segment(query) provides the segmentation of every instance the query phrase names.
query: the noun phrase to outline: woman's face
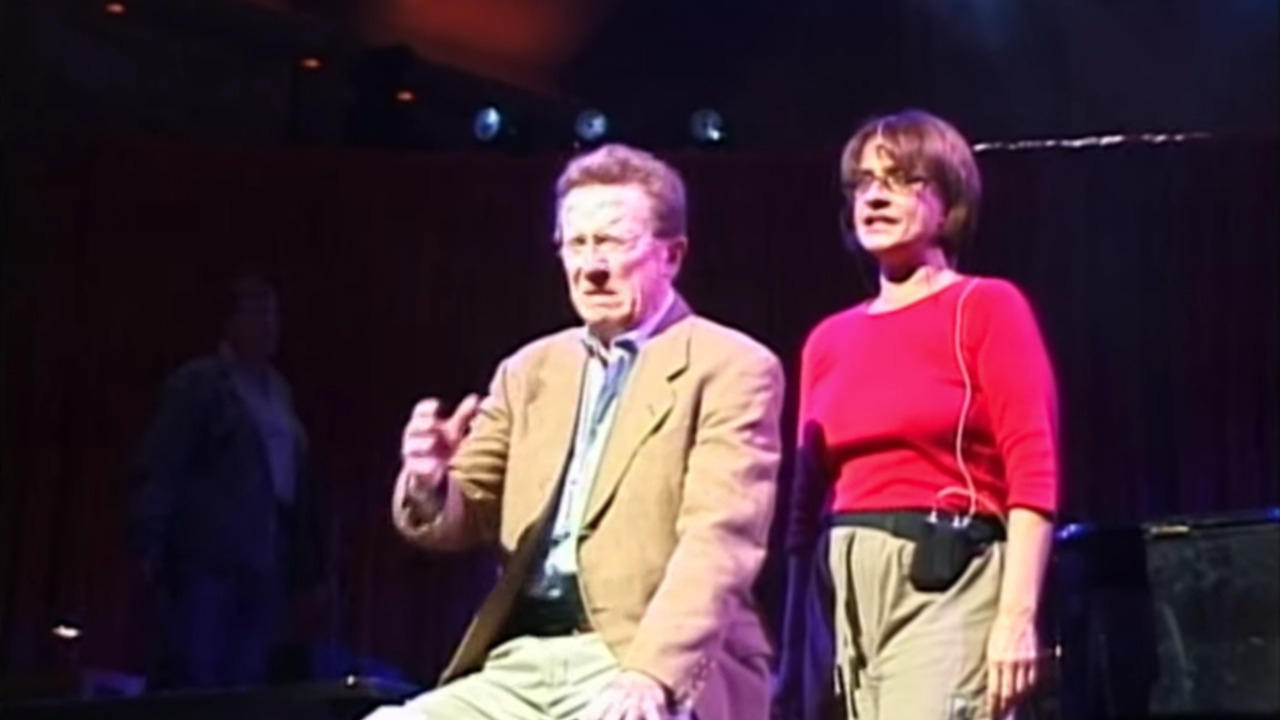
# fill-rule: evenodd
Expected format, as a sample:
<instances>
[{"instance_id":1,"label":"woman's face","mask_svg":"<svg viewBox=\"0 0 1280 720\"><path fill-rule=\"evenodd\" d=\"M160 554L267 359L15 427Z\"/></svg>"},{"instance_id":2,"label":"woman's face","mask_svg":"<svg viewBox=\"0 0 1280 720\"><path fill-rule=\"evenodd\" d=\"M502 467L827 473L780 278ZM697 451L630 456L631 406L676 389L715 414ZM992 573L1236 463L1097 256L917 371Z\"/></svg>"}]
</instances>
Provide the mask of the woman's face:
<instances>
[{"instance_id":1,"label":"woman's face","mask_svg":"<svg viewBox=\"0 0 1280 720\"><path fill-rule=\"evenodd\" d=\"M888 147L874 137L863 146L850 190L853 212L853 225L861 246L883 262L917 257L940 243L946 215L945 204L934 186L922 177L912 176L896 166Z\"/></svg>"}]
</instances>

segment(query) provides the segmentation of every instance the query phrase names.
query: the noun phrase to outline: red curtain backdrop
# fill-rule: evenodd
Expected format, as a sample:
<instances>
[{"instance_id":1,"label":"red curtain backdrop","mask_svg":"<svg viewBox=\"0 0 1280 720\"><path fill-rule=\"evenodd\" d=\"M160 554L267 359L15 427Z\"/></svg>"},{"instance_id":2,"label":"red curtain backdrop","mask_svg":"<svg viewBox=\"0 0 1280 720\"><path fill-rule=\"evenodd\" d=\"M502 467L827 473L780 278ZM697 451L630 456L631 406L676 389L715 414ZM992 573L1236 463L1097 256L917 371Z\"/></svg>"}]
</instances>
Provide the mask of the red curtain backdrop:
<instances>
[{"instance_id":1,"label":"red curtain backdrop","mask_svg":"<svg viewBox=\"0 0 1280 720\"><path fill-rule=\"evenodd\" d=\"M294 386L298 409L311 435L316 478L328 495L342 596L338 636L359 655L380 658L427 682L439 670L494 569L483 556L429 557L406 548L390 529L387 506L402 425L415 399L431 393L452 400L484 386L497 361L524 341L574 321L550 242L551 190L562 156L422 155L348 151L259 149L113 141L92 143L10 142L3 150L3 424L0 493L0 673L36 672L56 661L49 627L62 616L83 624L82 662L99 667L141 670L148 624L137 572L124 545L128 468L164 376L184 359L213 349L217 333L210 309L226 276L245 261L263 264L278 280L283 316L282 370ZM1116 522L1277 504L1278 248L1276 142L1236 139L1175 144L987 153L981 157L988 191L977 245L962 260L963 270L1008 276L1025 287L1039 313L1061 384L1065 520ZM680 284L695 309L756 335L775 349L794 377L799 347L812 324L866 294L861 268L839 248L833 150L814 154L685 154L674 158L690 183L692 254ZM776 561L759 584L767 609L779 605Z\"/></svg>"}]
</instances>

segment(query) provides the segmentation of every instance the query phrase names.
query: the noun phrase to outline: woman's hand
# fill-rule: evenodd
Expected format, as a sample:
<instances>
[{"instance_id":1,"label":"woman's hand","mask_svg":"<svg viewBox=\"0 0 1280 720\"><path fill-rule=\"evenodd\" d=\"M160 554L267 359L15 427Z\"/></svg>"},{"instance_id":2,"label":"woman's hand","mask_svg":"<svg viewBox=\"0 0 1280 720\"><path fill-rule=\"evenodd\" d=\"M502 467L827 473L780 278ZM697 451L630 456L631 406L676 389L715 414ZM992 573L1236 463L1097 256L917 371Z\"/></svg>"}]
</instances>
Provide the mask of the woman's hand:
<instances>
[{"instance_id":1,"label":"woman's hand","mask_svg":"<svg viewBox=\"0 0 1280 720\"><path fill-rule=\"evenodd\" d=\"M998 614L993 624L987 643L987 701L993 720L1001 718L1026 697L1037 681L1038 642L1034 613L1017 612Z\"/></svg>"},{"instance_id":2,"label":"woman's hand","mask_svg":"<svg viewBox=\"0 0 1280 720\"><path fill-rule=\"evenodd\" d=\"M1025 508L1015 507L1010 511L1005 561L996 616L987 642L987 702L994 720L1004 717L1016 704L1025 698L1037 680L1038 637L1035 623L1041 587L1053 538L1053 524L1045 514Z\"/></svg>"}]
</instances>

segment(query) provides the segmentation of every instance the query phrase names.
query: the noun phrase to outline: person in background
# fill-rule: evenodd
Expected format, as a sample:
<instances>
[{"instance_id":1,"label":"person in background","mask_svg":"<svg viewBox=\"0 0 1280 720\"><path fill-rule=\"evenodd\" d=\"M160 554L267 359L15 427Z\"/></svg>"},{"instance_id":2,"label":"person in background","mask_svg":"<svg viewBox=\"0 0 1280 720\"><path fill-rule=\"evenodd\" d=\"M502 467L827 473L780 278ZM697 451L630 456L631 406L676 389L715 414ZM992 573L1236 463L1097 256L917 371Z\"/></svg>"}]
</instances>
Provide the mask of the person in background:
<instances>
[{"instance_id":1,"label":"person in background","mask_svg":"<svg viewBox=\"0 0 1280 720\"><path fill-rule=\"evenodd\" d=\"M289 385L272 364L279 336L277 297L272 287L258 276L246 275L232 280L221 305L222 337L216 352L184 364L166 380L159 404L145 437L135 472L137 482L131 504L133 537L157 614L160 652L150 677L152 688L209 688L263 684L272 650L280 643L290 602L302 594L317 596L324 573L324 545L313 489L306 479L307 436L294 411Z\"/></svg>"}]
</instances>

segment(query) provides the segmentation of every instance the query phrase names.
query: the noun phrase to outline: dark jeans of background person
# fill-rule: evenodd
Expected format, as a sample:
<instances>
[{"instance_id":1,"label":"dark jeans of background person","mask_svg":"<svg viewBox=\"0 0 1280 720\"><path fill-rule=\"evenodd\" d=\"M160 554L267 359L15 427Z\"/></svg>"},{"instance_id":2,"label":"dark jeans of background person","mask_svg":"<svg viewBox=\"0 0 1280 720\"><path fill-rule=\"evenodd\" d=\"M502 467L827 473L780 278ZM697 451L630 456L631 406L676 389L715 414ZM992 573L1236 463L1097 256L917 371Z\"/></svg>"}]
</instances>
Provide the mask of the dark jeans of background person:
<instances>
[{"instance_id":1,"label":"dark jeans of background person","mask_svg":"<svg viewBox=\"0 0 1280 720\"><path fill-rule=\"evenodd\" d=\"M824 720L841 717L843 701L835 696L834 591L828 553L830 534L831 479L823 461L826 443L822 428L811 420L803 426L801 440L797 447L786 522L785 541L787 581L778 672L775 685L773 716L776 720Z\"/></svg>"},{"instance_id":2,"label":"dark jeans of background person","mask_svg":"<svg viewBox=\"0 0 1280 720\"><path fill-rule=\"evenodd\" d=\"M156 608L162 636L159 663L154 675L153 689L234 687L261 684L266 680L268 660L275 645L287 602L286 580L281 573L229 572L186 570L156 587Z\"/></svg>"},{"instance_id":3,"label":"dark jeans of background person","mask_svg":"<svg viewBox=\"0 0 1280 720\"><path fill-rule=\"evenodd\" d=\"M158 647L149 683L152 690L185 688L202 689L253 686L267 682L273 653L281 649L282 631L296 580L291 541L281 542L273 568L227 568L195 563L175 564L152 584L152 598L159 631ZM282 509L278 516L282 539L292 537L292 516Z\"/></svg>"},{"instance_id":4,"label":"dark jeans of background person","mask_svg":"<svg viewBox=\"0 0 1280 720\"><path fill-rule=\"evenodd\" d=\"M828 553L830 531L826 528L817 538L813 545L790 552L788 556L786 602L784 609L782 640L773 712L775 720L824 720L841 717L841 704L834 691L834 640L833 609L834 595Z\"/></svg>"}]
</instances>

